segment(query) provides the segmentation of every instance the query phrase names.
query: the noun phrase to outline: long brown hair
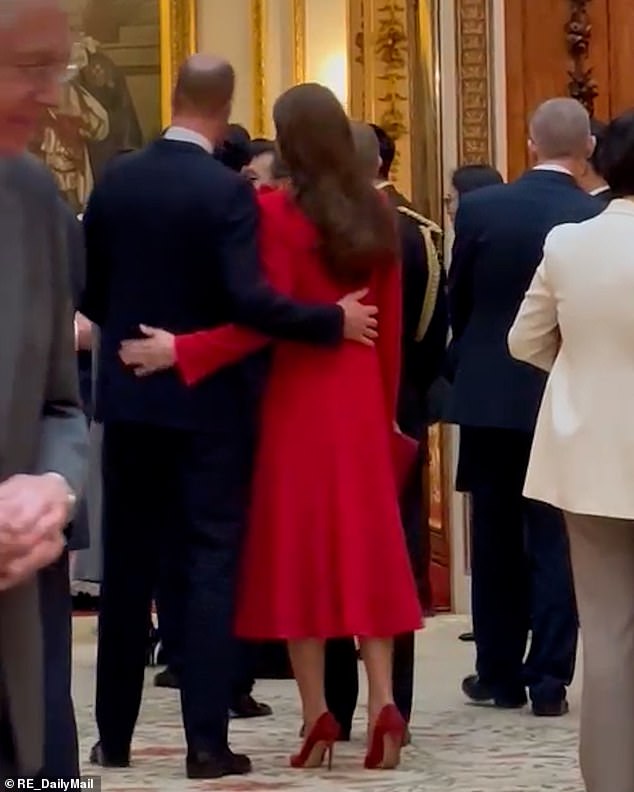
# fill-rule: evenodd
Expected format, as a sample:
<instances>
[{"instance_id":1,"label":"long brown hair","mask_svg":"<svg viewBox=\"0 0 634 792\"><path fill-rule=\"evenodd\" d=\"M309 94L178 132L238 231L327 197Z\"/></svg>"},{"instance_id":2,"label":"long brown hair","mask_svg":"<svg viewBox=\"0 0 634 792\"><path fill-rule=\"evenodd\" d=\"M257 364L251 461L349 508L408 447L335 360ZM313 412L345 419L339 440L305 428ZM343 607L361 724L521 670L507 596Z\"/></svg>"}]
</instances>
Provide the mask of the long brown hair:
<instances>
[{"instance_id":1,"label":"long brown hair","mask_svg":"<svg viewBox=\"0 0 634 792\"><path fill-rule=\"evenodd\" d=\"M397 250L396 232L394 218L364 171L357 158L349 122L344 109L330 90L318 84L306 83L292 88L281 95L275 104L274 115L278 144L282 158L289 169L293 192L298 205L317 228L320 239L320 252L332 275L343 284L361 284L371 273L375 267L392 263Z\"/></svg>"}]
</instances>

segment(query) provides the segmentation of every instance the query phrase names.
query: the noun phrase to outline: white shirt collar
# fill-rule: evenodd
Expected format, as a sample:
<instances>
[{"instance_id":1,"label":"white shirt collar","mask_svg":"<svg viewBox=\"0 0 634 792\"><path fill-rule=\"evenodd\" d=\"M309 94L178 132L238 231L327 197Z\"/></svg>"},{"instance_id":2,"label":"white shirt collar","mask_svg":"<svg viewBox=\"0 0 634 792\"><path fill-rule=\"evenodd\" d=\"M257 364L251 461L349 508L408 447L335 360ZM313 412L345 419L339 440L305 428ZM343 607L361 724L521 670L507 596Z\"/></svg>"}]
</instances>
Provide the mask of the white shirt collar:
<instances>
[{"instance_id":1,"label":"white shirt collar","mask_svg":"<svg viewBox=\"0 0 634 792\"><path fill-rule=\"evenodd\" d=\"M596 196L600 195L605 192L609 191L610 189L609 185L605 185L591 190L589 194L592 196Z\"/></svg>"},{"instance_id":2,"label":"white shirt collar","mask_svg":"<svg viewBox=\"0 0 634 792\"><path fill-rule=\"evenodd\" d=\"M165 132L163 137L168 140L189 143L198 146L211 154L213 151L213 146L209 140L199 133L193 130L184 127L176 126L170 126Z\"/></svg>"},{"instance_id":3,"label":"white shirt collar","mask_svg":"<svg viewBox=\"0 0 634 792\"><path fill-rule=\"evenodd\" d=\"M533 170L538 171L547 171L561 173L566 175L573 176L572 172L566 168L560 165L553 163L543 163L545 164L538 165L533 168Z\"/></svg>"}]
</instances>

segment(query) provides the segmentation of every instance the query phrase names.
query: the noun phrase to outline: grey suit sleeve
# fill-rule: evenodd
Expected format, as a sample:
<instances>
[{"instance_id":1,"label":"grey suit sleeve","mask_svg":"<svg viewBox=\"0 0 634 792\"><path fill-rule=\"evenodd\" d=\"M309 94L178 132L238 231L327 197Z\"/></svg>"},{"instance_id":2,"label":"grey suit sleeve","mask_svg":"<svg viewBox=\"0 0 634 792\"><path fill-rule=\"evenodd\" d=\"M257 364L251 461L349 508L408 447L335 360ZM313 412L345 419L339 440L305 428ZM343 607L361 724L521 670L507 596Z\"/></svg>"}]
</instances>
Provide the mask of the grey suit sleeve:
<instances>
[{"instance_id":1,"label":"grey suit sleeve","mask_svg":"<svg viewBox=\"0 0 634 792\"><path fill-rule=\"evenodd\" d=\"M71 298L67 244L67 226L59 206L55 208L50 231L51 251L50 255L53 320L45 401L43 408L36 473L55 472L62 475L77 495L83 489L87 466L88 438L86 420L82 410L79 395L76 356L74 345L73 318L74 312Z\"/></svg>"}]
</instances>

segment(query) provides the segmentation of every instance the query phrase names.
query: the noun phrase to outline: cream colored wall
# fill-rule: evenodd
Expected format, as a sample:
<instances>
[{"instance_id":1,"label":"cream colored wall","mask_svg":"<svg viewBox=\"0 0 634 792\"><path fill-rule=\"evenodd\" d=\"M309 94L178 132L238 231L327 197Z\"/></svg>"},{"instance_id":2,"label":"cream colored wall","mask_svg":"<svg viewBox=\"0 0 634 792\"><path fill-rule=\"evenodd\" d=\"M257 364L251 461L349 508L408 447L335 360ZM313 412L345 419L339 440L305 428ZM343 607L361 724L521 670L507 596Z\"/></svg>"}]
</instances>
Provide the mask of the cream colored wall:
<instances>
[{"instance_id":1,"label":"cream colored wall","mask_svg":"<svg viewBox=\"0 0 634 792\"><path fill-rule=\"evenodd\" d=\"M347 0L305 0L306 18L305 48L306 66L305 80L321 83L332 89L345 107L347 103L348 89L347 54Z\"/></svg>"},{"instance_id":2,"label":"cream colored wall","mask_svg":"<svg viewBox=\"0 0 634 792\"><path fill-rule=\"evenodd\" d=\"M253 123L253 103L254 67L252 53L251 14L251 0L197 0L197 51L219 55L228 59L234 66L237 76L237 86L232 120L245 126L250 129Z\"/></svg>"}]
</instances>

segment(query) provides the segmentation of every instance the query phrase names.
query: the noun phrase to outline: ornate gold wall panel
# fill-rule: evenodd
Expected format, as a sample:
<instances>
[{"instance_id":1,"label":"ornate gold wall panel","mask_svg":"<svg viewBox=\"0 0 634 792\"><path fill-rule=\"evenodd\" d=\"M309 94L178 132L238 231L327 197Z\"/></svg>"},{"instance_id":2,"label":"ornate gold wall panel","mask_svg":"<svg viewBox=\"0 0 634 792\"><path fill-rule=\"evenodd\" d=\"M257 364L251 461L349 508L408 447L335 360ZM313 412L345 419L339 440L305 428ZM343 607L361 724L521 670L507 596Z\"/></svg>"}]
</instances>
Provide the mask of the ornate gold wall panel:
<instances>
[{"instance_id":1,"label":"ornate gold wall panel","mask_svg":"<svg viewBox=\"0 0 634 792\"><path fill-rule=\"evenodd\" d=\"M490 11L489 0L456 0L457 57L458 79L459 164L494 163L492 127L492 115L490 21Z\"/></svg>"},{"instance_id":2,"label":"ornate gold wall panel","mask_svg":"<svg viewBox=\"0 0 634 792\"><path fill-rule=\"evenodd\" d=\"M251 0L252 49L253 67L253 128L251 132L254 137L262 137L266 135L267 119L267 104L265 75L266 55L266 45L268 21L266 4L266 0Z\"/></svg>"},{"instance_id":3,"label":"ornate gold wall panel","mask_svg":"<svg viewBox=\"0 0 634 792\"><path fill-rule=\"evenodd\" d=\"M385 128L395 140L397 145L397 157L392 176L399 187L407 196L412 194L411 161L411 94L410 75L415 65L411 56L408 6L405 0L349 0L348 47L350 112L353 117L374 122Z\"/></svg>"},{"instance_id":4,"label":"ornate gold wall panel","mask_svg":"<svg viewBox=\"0 0 634 792\"><path fill-rule=\"evenodd\" d=\"M306 67L306 15L305 0L292 0L292 27L293 49L293 83L298 84L305 81Z\"/></svg>"},{"instance_id":5,"label":"ornate gold wall panel","mask_svg":"<svg viewBox=\"0 0 634 792\"><path fill-rule=\"evenodd\" d=\"M160 5L161 53L161 114L163 127L168 126L171 121L172 107L172 93L176 77L181 64L196 50L196 5L195 0L161 0Z\"/></svg>"}]
</instances>

